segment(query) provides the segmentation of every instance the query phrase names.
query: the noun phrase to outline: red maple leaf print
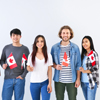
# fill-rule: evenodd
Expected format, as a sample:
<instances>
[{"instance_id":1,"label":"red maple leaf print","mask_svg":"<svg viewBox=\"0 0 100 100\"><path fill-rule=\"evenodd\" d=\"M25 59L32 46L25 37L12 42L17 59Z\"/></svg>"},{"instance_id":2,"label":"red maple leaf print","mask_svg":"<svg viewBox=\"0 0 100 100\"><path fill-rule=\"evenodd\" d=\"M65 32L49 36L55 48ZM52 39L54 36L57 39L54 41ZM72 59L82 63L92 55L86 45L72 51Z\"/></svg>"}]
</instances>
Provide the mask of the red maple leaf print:
<instances>
[{"instance_id":1,"label":"red maple leaf print","mask_svg":"<svg viewBox=\"0 0 100 100\"><path fill-rule=\"evenodd\" d=\"M9 62L12 63L13 63L13 59L9 59Z\"/></svg>"},{"instance_id":2,"label":"red maple leaf print","mask_svg":"<svg viewBox=\"0 0 100 100\"><path fill-rule=\"evenodd\" d=\"M64 61L63 60L62 65L66 66L67 68L68 66L68 61L67 63L68 60L66 52L65 51L63 59Z\"/></svg>"},{"instance_id":3,"label":"red maple leaf print","mask_svg":"<svg viewBox=\"0 0 100 100\"><path fill-rule=\"evenodd\" d=\"M94 60L94 58L95 57L91 56L91 59Z\"/></svg>"},{"instance_id":4,"label":"red maple leaf print","mask_svg":"<svg viewBox=\"0 0 100 100\"><path fill-rule=\"evenodd\" d=\"M67 55L65 51L64 56L63 58L66 60L64 61L69 61L67 59Z\"/></svg>"}]
</instances>

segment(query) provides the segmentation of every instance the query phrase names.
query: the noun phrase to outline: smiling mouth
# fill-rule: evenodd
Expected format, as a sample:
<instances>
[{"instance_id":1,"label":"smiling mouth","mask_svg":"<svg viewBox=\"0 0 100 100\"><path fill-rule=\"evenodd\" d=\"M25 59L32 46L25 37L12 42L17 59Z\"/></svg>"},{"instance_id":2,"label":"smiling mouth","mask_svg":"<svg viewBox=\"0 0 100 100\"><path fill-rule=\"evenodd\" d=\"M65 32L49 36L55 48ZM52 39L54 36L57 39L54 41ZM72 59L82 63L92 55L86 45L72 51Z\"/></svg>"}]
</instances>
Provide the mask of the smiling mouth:
<instances>
[{"instance_id":1,"label":"smiling mouth","mask_svg":"<svg viewBox=\"0 0 100 100\"><path fill-rule=\"evenodd\" d=\"M19 39L15 39L13 40L17 40Z\"/></svg>"},{"instance_id":2,"label":"smiling mouth","mask_svg":"<svg viewBox=\"0 0 100 100\"><path fill-rule=\"evenodd\" d=\"M62 38L67 39L67 37L64 37Z\"/></svg>"},{"instance_id":3,"label":"smiling mouth","mask_svg":"<svg viewBox=\"0 0 100 100\"><path fill-rule=\"evenodd\" d=\"M43 47L41 46L37 45L39 46L37 47Z\"/></svg>"}]
</instances>

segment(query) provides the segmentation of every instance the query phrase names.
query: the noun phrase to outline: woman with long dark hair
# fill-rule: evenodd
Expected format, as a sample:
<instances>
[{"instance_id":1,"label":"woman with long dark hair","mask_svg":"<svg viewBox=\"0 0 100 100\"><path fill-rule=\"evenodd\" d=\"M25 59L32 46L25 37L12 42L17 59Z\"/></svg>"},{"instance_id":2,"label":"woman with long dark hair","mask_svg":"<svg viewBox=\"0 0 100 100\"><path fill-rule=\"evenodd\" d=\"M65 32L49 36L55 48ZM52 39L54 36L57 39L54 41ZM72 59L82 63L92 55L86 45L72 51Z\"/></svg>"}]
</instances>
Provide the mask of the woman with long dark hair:
<instances>
[{"instance_id":1,"label":"woman with long dark hair","mask_svg":"<svg viewBox=\"0 0 100 100\"><path fill-rule=\"evenodd\" d=\"M43 35L38 35L35 39L33 46L33 50L31 54L29 55L27 65L27 70L31 72L30 84L30 88L31 94L33 100L40 100L40 92L42 96L42 100L50 100L50 94L52 91L51 83L52 79L52 68L51 66L53 65L52 58L50 52L48 55L47 50L47 48L45 39Z\"/></svg>"},{"instance_id":2,"label":"woman with long dark hair","mask_svg":"<svg viewBox=\"0 0 100 100\"><path fill-rule=\"evenodd\" d=\"M86 100L95 100L95 98L97 87L99 83L99 75L98 71L99 67L99 61L97 52L95 51L92 39L90 36L85 36L82 40L82 50L81 57L82 63L82 67L80 67L80 71L82 72L81 77L81 85L85 99Z\"/></svg>"}]
</instances>

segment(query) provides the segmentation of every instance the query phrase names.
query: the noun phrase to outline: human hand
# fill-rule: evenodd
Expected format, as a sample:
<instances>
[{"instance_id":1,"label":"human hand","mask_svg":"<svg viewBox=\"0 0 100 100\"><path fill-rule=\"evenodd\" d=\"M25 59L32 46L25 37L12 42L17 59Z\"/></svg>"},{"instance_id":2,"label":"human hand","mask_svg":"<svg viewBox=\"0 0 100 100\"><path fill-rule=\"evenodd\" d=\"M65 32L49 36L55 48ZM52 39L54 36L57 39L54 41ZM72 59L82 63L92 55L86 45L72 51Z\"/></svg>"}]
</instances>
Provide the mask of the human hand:
<instances>
[{"instance_id":1,"label":"human hand","mask_svg":"<svg viewBox=\"0 0 100 100\"><path fill-rule=\"evenodd\" d=\"M80 80L78 78L75 83L75 87L78 88L80 84Z\"/></svg>"},{"instance_id":2,"label":"human hand","mask_svg":"<svg viewBox=\"0 0 100 100\"><path fill-rule=\"evenodd\" d=\"M48 84L47 89L48 93L51 93L52 91L52 86Z\"/></svg>"},{"instance_id":3,"label":"human hand","mask_svg":"<svg viewBox=\"0 0 100 100\"><path fill-rule=\"evenodd\" d=\"M15 78L18 79L22 79L20 80L24 79L20 76L19 76Z\"/></svg>"},{"instance_id":4,"label":"human hand","mask_svg":"<svg viewBox=\"0 0 100 100\"><path fill-rule=\"evenodd\" d=\"M27 70L31 72L35 69L34 68L30 66L27 66Z\"/></svg>"},{"instance_id":5,"label":"human hand","mask_svg":"<svg viewBox=\"0 0 100 100\"><path fill-rule=\"evenodd\" d=\"M7 68L7 64L3 64L3 69L6 69Z\"/></svg>"},{"instance_id":6,"label":"human hand","mask_svg":"<svg viewBox=\"0 0 100 100\"><path fill-rule=\"evenodd\" d=\"M59 70L63 69L62 68L62 66L60 65L56 65L56 69Z\"/></svg>"},{"instance_id":7,"label":"human hand","mask_svg":"<svg viewBox=\"0 0 100 100\"><path fill-rule=\"evenodd\" d=\"M83 67L81 67L79 68L82 73L86 72L85 71Z\"/></svg>"}]
</instances>

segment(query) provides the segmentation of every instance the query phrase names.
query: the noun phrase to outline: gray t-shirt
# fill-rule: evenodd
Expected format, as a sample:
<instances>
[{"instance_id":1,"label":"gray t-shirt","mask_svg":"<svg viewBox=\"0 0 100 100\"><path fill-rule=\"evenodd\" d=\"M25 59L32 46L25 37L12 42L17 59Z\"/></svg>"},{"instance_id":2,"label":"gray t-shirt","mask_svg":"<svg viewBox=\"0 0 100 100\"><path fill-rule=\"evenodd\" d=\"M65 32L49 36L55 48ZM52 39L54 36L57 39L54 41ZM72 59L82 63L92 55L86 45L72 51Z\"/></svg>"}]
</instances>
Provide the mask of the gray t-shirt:
<instances>
[{"instance_id":1,"label":"gray t-shirt","mask_svg":"<svg viewBox=\"0 0 100 100\"><path fill-rule=\"evenodd\" d=\"M28 72L26 68L26 64L27 60L25 60L23 67L22 64L23 53L24 55L24 59L25 57L28 58L29 53L29 49L25 46L23 45L20 47L13 46L11 43L10 45L6 45L3 50L2 52L1 59L1 67L2 65L7 63L8 66L7 67L5 70L5 79L10 79L15 78L20 75L22 78L26 78L25 77L27 73ZM8 64L7 60L10 56L11 54L15 61L15 63L17 66L16 67L11 69L9 63ZM14 65L13 63L12 65Z\"/></svg>"}]
</instances>

